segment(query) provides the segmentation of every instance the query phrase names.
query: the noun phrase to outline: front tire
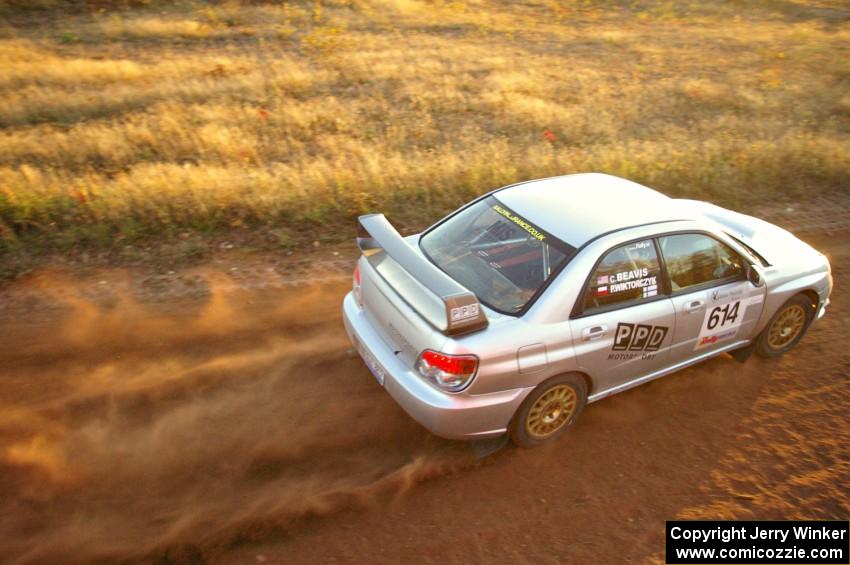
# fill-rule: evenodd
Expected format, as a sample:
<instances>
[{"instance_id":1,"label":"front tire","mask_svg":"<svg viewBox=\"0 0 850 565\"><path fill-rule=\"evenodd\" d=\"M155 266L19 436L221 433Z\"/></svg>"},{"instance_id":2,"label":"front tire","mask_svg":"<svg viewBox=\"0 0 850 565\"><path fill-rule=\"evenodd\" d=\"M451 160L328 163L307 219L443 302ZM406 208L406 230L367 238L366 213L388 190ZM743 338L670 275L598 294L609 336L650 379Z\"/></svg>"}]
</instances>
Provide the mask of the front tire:
<instances>
[{"instance_id":1,"label":"front tire","mask_svg":"<svg viewBox=\"0 0 850 565\"><path fill-rule=\"evenodd\" d=\"M814 309L810 300L805 295L795 295L777 310L759 337L756 346L756 353L762 357L773 358L780 356L795 346L805 334L814 316Z\"/></svg>"},{"instance_id":2,"label":"front tire","mask_svg":"<svg viewBox=\"0 0 850 565\"><path fill-rule=\"evenodd\" d=\"M572 427L586 404L587 393L585 380L578 374L566 374L554 377L542 383L529 394L517 411L511 424L510 434L513 443L521 447L534 447L550 440Z\"/></svg>"}]
</instances>

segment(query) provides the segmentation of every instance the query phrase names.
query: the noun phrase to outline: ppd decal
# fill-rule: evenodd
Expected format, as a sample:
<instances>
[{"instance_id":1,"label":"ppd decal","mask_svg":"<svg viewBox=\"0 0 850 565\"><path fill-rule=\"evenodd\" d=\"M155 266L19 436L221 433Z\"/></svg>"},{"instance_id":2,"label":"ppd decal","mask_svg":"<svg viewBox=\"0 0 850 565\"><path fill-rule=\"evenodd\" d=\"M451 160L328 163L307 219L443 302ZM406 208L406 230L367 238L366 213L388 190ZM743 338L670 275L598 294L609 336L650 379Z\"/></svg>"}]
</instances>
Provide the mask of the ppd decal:
<instances>
[{"instance_id":1,"label":"ppd decal","mask_svg":"<svg viewBox=\"0 0 850 565\"><path fill-rule=\"evenodd\" d=\"M661 346L668 332L669 328L665 326L659 326L625 323L618 323L614 336L613 351L628 353L613 353L608 356L608 360L629 360L639 356L644 359L652 359Z\"/></svg>"}]
</instances>

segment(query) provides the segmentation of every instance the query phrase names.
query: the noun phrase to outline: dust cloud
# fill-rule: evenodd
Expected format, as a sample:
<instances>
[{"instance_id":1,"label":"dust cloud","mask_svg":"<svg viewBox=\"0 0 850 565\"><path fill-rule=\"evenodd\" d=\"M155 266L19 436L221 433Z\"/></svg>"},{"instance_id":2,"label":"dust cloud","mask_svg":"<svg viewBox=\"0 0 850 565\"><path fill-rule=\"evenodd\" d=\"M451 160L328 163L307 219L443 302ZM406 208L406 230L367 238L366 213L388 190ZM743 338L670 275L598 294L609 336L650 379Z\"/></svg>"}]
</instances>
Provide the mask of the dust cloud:
<instances>
[{"instance_id":1,"label":"dust cloud","mask_svg":"<svg viewBox=\"0 0 850 565\"><path fill-rule=\"evenodd\" d=\"M119 295L100 301L88 299L58 273L32 281L40 294L62 304L60 322L37 323L22 317L0 323L0 560L20 563L158 560L169 562L202 562L240 543L293 533L304 519L386 502L423 479L451 472L476 460L468 447L431 436L408 418L376 384L360 360L352 355L339 315L345 285L338 283L280 291L222 292L214 277L203 300L156 307Z\"/></svg>"}]
</instances>

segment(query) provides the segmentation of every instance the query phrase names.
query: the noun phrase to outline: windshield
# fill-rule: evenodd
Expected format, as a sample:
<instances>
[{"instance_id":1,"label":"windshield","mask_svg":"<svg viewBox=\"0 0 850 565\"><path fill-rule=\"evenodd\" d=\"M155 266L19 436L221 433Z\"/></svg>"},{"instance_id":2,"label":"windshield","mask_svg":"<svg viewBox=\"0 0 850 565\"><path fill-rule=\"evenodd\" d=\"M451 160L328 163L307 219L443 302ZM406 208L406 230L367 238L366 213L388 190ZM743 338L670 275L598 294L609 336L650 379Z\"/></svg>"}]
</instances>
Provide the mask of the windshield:
<instances>
[{"instance_id":1,"label":"windshield","mask_svg":"<svg viewBox=\"0 0 850 565\"><path fill-rule=\"evenodd\" d=\"M446 273L475 294L482 303L497 311L508 314L519 313L544 284L575 252L574 248L555 238L505 206L492 195L471 205L425 234L421 239L420 246L428 258Z\"/></svg>"}]
</instances>

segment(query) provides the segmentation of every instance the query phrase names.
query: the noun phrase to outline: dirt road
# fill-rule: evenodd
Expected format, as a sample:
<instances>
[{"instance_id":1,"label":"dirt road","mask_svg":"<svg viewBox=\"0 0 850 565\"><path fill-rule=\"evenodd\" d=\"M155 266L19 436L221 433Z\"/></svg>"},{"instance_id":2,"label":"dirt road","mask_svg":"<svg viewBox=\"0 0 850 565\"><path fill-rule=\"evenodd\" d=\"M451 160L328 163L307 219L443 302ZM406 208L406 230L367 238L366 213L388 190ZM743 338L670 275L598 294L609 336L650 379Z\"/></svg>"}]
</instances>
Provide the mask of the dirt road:
<instances>
[{"instance_id":1,"label":"dirt road","mask_svg":"<svg viewBox=\"0 0 850 565\"><path fill-rule=\"evenodd\" d=\"M850 251L846 233L807 237L831 256L837 287L830 310L794 352L775 362L754 358L742 365L725 356L589 406L574 431L551 445L531 450L505 448L483 457L489 447L440 440L423 431L396 406L349 350L338 309L349 284L335 281L307 288L222 292L216 280L198 297L157 306L117 292L107 299L89 300L75 282L47 272L25 283L30 291L61 304L49 317L6 316L0 327L0 562L87 562L98 560L246 563L355 562L657 562L662 559L664 520L678 518L792 519L850 518L850 307L841 286L850 276Z\"/></svg>"}]
</instances>

